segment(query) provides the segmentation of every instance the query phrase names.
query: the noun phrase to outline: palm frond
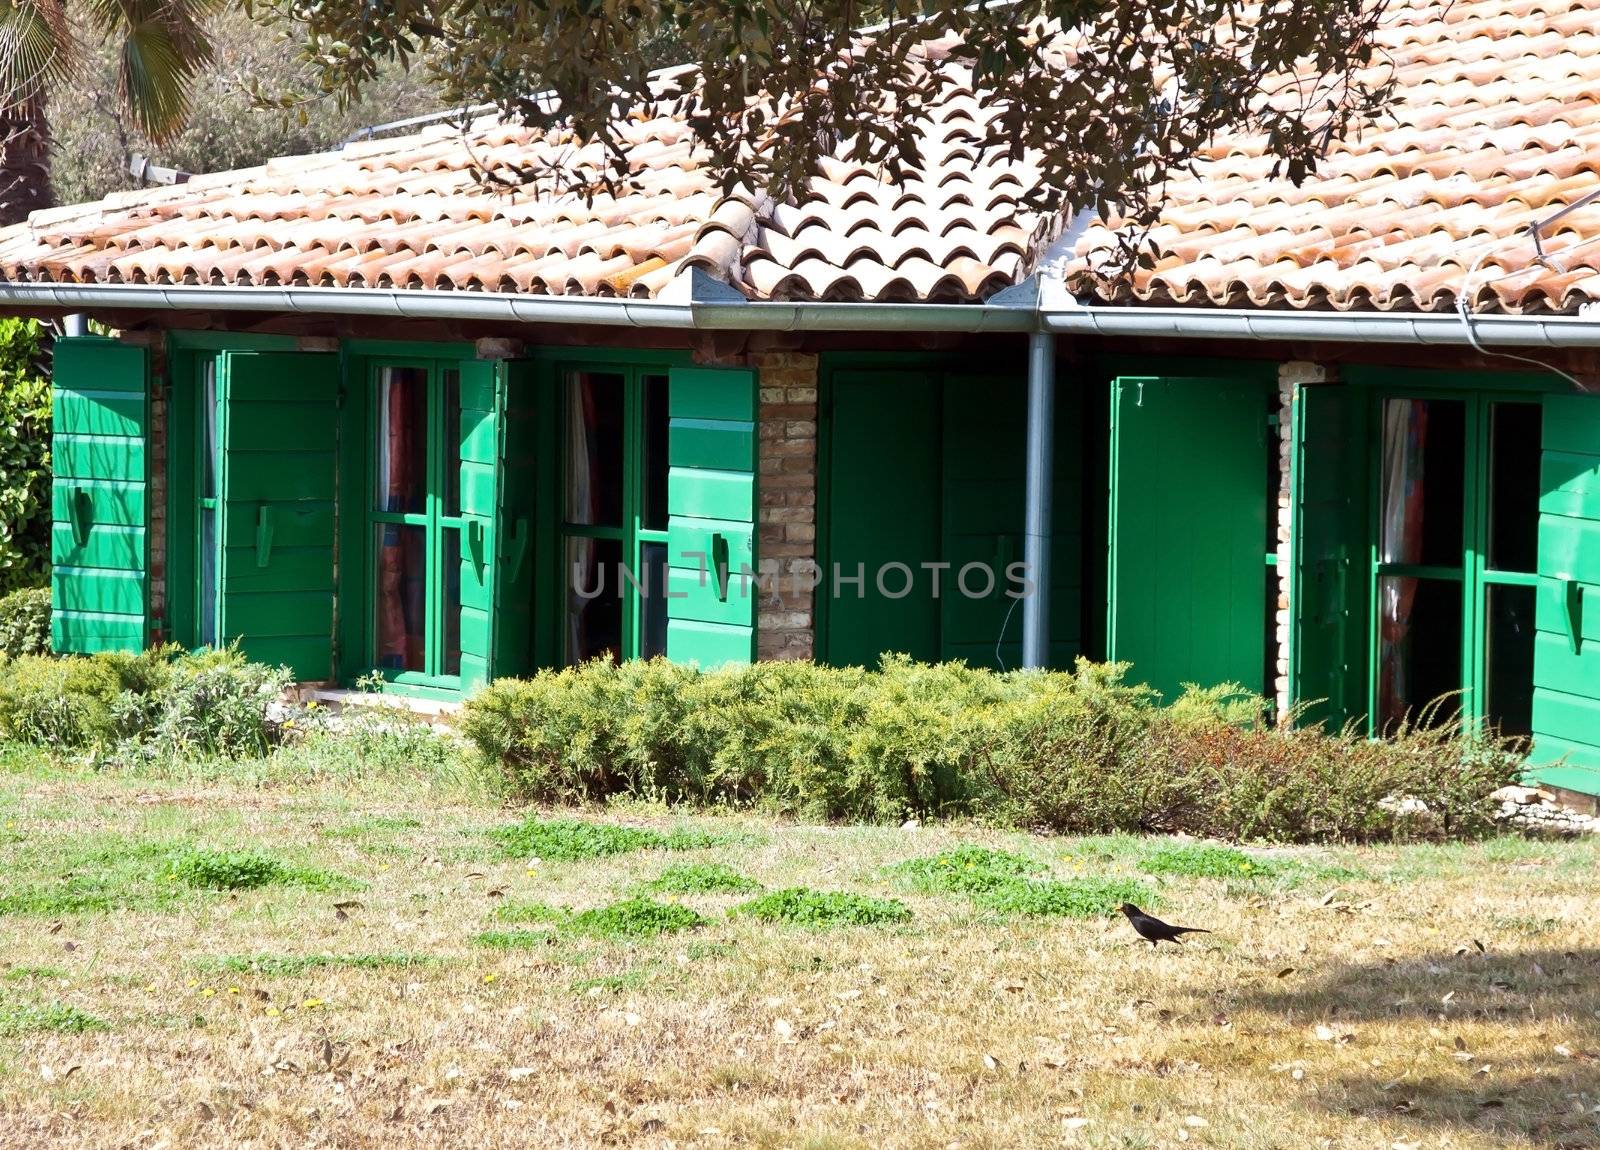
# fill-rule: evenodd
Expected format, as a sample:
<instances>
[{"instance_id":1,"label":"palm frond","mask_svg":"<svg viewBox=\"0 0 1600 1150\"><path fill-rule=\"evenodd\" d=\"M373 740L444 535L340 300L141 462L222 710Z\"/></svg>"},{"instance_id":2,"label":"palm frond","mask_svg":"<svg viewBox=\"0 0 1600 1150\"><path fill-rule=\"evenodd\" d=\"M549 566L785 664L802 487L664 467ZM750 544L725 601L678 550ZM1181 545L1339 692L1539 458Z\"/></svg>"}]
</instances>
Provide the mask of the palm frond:
<instances>
[{"instance_id":1,"label":"palm frond","mask_svg":"<svg viewBox=\"0 0 1600 1150\"><path fill-rule=\"evenodd\" d=\"M95 29L117 45L120 95L140 129L153 140L165 141L181 129L189 113L192 81L212 59L213 49L204 27L206 18L224 6L221 0L86 0L82 11Z\"/></svg>"},{"instance_id":2,"label":"palm frond","mask_svg":"<svg viewBox=\"0 0 1600 1150\"><path fill-rule=\"evenodd\" d=\"M0 4L0 103L9 106L19 104L39 94L46 86L62 80L77 52L77 46L62 0L3 0Z\"/></svg>"}]
</instances>

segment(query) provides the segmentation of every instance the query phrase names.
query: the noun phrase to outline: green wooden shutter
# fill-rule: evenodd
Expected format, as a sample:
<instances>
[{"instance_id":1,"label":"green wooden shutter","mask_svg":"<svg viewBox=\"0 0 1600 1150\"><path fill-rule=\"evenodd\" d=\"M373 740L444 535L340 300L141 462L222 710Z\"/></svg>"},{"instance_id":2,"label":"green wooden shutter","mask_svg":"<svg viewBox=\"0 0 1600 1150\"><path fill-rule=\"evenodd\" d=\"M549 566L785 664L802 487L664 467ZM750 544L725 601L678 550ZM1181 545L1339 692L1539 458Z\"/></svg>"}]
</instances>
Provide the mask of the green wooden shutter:
<instances>
[{"instance_id":1,"label":"green wooden shutter","mask_svg":"<svg viewBox=\"0 0 1600 1150\"><path fill-rule=\"evenodd\" d=\"M937 379L925 371L836 371L831 380L826 561L841 577L836 594L831 579L816 589L825 602L827 660L834 665L876 666L882 654L896 652L929 662L940 658L940 603L931 597L931 576L917 564L940 558L940 405ZM885 572L885 595L878 587L876 574L891 562L908 565L918 580L912 593L897 597L905 577L899 572ZM954 574L946 572L942 582L949 584Z\"/></svg>"},{"instance_id":2,"label":"green wooden shutter","mask_svg":"<svg viewBox=\"0 0 1600 1150\"><path fill-rule=\"evenodd\" d=\"M669 381L668 576L668 658L708 667L751 662L755 654L755 629L759 590L752 575L756 567L756 374L749 370L672 368Z\"/></svg>"},{"instance_id":3,"label":"green wooden shutter","mask_svg":"<svg viewBox=\"0 0 1600 1150\"><path fill-rule=\"evenodd\" d=\"M554 372L547 363L508 360L500 366L505 385L502 434L499 570L497 579L492 676L516 676L559 661L557 612L536 605L555 602L554 580L555 545L560 536L558 500L552 496L560 489L557 403Z\"/></svg>"},{"instance_id":4,"label":"green wooden shutter","mask_svg":"<svg viewBox=\"0 0 1600 1150\"><path fill-rule=\"evenodd\" d=\"M1293 523L1291 598L1292 629L1289 686L1291 704L1306 703L1305 719L1336 728L1365 715L1367 678L1365 569L1367 466L1363 393L1344 386L1302 386L1295 397L1292 459Z\"/></svg>"},{"instance_id":5,"label":"green wooden shutter","mask_svg":"<svg viewBox=\"0 0 1600 1150\"><path fill-rule=\"evenodd\" d=\"M1600 794L1600 399L1573 395L1545 396L1538 557L1533 716L1534 744L1530 762L1539 781L1589 794Z\"/></svg>"},{"instance_id":6,"label":"green wooden shutter","mask_svg":"<svg viewBox=\"0 0 1600 1150\"><path fill-rule=\"evenodd\" d=\"M58 339L53 353L52 642L58 652L135 651L145 647L147 631L148 576L146 435L148 423L149 370L147 350L98 337Z\"/></svg>"},{"instance_id":7,"label":"green wooden shutter","mask_svg":"<svg viewBox=\"0 0 1600 1150\"><path fill-rule=\"evenodd\" d=\"M340 375L338 356L315 353L228 353L221 359L222 514L220 620L219 634L224 642L238 641L245 655L256 662L287 665L302 682L332 677L334 575L336 430Z\"/></svg>"},{"instance_id":8,"label":"green wooden shutter","mask_svg":"<svg viewBox=\"0 0 1600 1150\"><path fill-rule=\"evenodd\" d=\"M1189 682L1208 686L1233 681L1259 693L1264 687L1266 596L1266 391L1260 383L1217 379L1121 378L1113 382L1112 412L1108 658L1132 664L1131 681L1148 683L1171 702Z\"/></svg>"},{"instance_id":9,"label":"green wooden shutter","mask_svg":"<svg viewBox=\"0 0 1600 1150\"><path fill-rule=\"evenodd\" d=\"M495 364L483 360L460 363L460 463L461 516L465 522L461 551L460 601L461 684L464 691L487 681L493 657L493 623L498 568L501 564L498 519L501 491L502 419L505 383Z\"/></svg>"}]
</instances>

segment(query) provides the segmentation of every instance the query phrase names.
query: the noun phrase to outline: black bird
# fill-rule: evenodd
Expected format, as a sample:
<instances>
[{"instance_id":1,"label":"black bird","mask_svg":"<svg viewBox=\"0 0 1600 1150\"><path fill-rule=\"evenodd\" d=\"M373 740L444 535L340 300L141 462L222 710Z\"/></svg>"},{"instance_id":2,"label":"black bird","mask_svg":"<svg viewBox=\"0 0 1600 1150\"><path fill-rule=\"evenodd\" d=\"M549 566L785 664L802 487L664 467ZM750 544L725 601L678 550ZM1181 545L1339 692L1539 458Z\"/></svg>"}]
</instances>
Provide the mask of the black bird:
<instances>
[{"instance_id":1,"label":"black bird","mask_svg":"<svg viewBox=\"0 0 1600 1150\"><path fill-rule=\"evenodd\" d=\"M1125 915L1136 932L1143 938L1150 942L1153 948L1157 948L1160 941L1171 941L1182 945L1181 935L1189 933L1211 933L1203 928L1190 928L1171 925L1147 914L1131 903L1121 903L1118 909Z\"/></svg>"}]
</instances>

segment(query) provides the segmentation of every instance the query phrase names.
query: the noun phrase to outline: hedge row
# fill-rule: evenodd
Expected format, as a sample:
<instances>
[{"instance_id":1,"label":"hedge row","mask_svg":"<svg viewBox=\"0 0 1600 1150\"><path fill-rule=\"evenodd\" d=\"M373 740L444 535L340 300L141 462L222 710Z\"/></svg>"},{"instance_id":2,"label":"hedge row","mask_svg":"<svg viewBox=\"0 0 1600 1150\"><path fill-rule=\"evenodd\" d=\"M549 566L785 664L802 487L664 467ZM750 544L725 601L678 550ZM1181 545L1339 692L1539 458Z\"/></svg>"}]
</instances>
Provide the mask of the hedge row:
<instances>
[{"instance_id":1,"label":"hedge row","mask_svg":"<svg viewBox=\"0 0 1600 1150\"><path fill-rule=\"evenodd\" d=\"M779 662L708 672L659 661L594 664L493 683L467 703L462 726L502 789L519 799L559 803L634 794L693 804L753 806L801 818L888 822L911 816L972 816L1000 824L1069 833L1180 832L1214 837L1304 842L1471 836L1492 829L1495 804L1488 795L1518 775L1519 758L1511 744L1450 730L1409 728L1382 742L1355 733L1268 729L1261 700L1232 687L1194 690L1165 708L1149 689L1125 682L1120 668L1080 661L1075 671L995 673L955 664L926 665L891 657L877 671Z\"/></svg>"}]
</instances>

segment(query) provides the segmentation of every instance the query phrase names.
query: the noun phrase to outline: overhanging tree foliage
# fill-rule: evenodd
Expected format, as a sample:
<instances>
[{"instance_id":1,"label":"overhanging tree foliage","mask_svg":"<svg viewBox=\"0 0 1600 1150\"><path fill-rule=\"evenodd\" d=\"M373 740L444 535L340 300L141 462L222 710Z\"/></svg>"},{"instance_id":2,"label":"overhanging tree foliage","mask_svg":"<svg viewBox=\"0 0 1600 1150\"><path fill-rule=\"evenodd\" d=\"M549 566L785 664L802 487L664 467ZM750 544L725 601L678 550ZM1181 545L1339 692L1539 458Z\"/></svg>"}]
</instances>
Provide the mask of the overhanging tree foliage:
<instances>
[{"instance_id":1,"label":"overhanging tree foliage","mask_svg":"<svg viewBox=\"0 0 1600 1150\"><path fill-rule=\"evenodd\" d=\"M226 4L221 0L0 0L0 224L18 223L34 210L50 206L51 140L45 105L52 88L79 82L89 61L88 41L99 41L114 48L117 58L119 108L150 138L164 141L180 129L189 111L191 85L213 56L204 28L206 17Z\"/></svg>"},{"instance_id":2,"label":"overhanging tree foliage","mask_svg":"<svg viewBox=\"0 0 1600 1150\"><path fill-rule=\"evenodd\" d=\"M1371 68L1384 0L1022 0L1012 3L891 2L863 5L844 0L721 0L648 4L622 0L390 0L243 0L247 9L302 25L324 91L350 98L390 59L431 69L449 99L463 107L486 103L530 123L566 122L580 138L605 142L612 160L600 183L626 179L626 163L613 133L617 110L682 105L724 189L744 183L784 196L800 186L822 155L880 164L891 177L918 165L921 115L944 96L953 70L923 66L925 48L972 71L973 84L996 113L981 144L1038 165L1041 177L1026 190L1033 206L1051 210L1070 205L1135 223L1153 218L1167 174L1192 161L1221 128L1261 132L1280 172L1298 181L1352 121L1381 109L1390 89L1383 68ZM520 180L582 178L593 191L594 172L526 171ZM650 72L665 59L697 67L665 78Z\"/></svg>"}]
</instances>

